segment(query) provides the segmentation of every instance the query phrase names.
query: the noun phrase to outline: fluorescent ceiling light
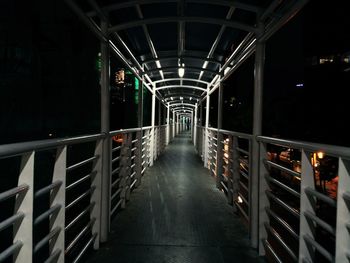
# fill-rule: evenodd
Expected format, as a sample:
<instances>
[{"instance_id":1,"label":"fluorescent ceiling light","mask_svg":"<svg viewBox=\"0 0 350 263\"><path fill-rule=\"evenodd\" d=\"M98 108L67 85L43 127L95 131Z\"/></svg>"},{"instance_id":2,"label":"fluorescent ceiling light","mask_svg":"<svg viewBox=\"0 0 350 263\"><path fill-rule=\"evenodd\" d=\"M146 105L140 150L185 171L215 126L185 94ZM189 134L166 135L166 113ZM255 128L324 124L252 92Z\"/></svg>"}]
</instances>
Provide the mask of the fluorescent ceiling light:
<instances>
[{"instance_id":1,"label":"fluorescent ceiling light","mask_svg":"<svg viewBox=\"0 0 350 263\"><path fill-rule=\"evenodd\" d=\"M184 75L185 71L185 70L184 66L186 65L182 64L179 68L178 70L178 74L181 79Z\"/></svg>"},{"instance_id":2,"label":"fluorescent ceiling light","mask_svg":"<svg viewBox=\"0 0 350 263\"><path fill-rule=\"evenodd\" d=\"M156 64L157 68L161 68L161 65L159 60L156 60Z\"/></svg>"}]
</instances>

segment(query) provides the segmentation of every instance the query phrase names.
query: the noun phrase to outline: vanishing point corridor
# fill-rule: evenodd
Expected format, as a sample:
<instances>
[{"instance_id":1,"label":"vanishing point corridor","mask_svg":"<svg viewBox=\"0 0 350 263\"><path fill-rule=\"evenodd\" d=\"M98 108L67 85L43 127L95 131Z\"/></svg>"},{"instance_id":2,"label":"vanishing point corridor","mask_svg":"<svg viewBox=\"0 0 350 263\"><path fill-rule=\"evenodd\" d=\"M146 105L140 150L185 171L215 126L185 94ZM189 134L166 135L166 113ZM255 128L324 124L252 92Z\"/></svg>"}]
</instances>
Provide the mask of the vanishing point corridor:
<instances>
[{"instance_id":1,"label":"vanishing point corridor","mask_svg":"<svg viewBox=\"0 0 350 263\"><path fill-rule=\"evenodd\" d=\"M227 200L224 194L216 187L214 178L210 176L208 170L204 167L191 142L189 133L182 133L170 144L156 162L146 173L142 179L141 187L135 189L131 197L131 201L126 209L121 211L114 220L111 227L110 240L97 251L93 253L92 257L88 262L98 262L139 263L143 262L162 263L179 263L192 262L207 263L240 262L259 262L257 253L249 247L248 233L240 218L233 212L233 207L227 204Z\"/></svg>"}]
</instances>

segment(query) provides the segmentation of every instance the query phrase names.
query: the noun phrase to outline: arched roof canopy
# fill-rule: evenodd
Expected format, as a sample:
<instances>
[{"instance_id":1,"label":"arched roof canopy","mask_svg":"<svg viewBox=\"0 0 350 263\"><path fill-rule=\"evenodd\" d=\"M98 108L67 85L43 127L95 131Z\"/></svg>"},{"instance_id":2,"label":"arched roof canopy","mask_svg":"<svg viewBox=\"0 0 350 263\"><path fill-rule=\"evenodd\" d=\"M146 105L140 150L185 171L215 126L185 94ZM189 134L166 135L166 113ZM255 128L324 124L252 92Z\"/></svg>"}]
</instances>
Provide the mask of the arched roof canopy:
<instances>
[{"instance_id":1,"label":"arched roof canopy","mask_svg":"<svg viewBox=\"0 0 350 263\"><path fill-rule=\"evenodd\" d=\"M265 41L272 35L300 10L307 0L189 0L158 0L82 1L73 1L67 0L68 4L101 40L108 41L112 53L116 55L123 65L139 78L144 80L146 87L150 90L155 86L159 100L175 96L184 96L193 92L193 96L202 100L207 94L207 88L212 89L209 94L216 88L219 80L218 76L222 76L221 80L225 80L251 55L255 52L256 42ZM179 67L185 68L183 77L179 77ZM106 21L106 29L102 31L101 21Z\"/></svg>"}]
</instances>

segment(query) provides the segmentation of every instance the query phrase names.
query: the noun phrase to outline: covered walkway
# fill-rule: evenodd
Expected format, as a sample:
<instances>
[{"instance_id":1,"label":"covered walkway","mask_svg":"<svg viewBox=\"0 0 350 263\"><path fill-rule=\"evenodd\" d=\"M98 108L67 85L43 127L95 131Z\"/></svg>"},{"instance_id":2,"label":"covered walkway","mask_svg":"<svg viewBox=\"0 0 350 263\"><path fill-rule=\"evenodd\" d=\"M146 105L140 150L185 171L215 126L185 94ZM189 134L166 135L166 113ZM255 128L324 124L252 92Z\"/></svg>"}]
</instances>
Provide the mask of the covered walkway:
<instances>
[{"instance_id":1,"label":"covered walkway","mask_svg":"<svg viewBox=\"0 0 350 263\"><path fill-rule=\"evenodd\" d=\"M242 223L242 219L233 212L233 207L227 204L227 200L224 194L216 187L214 178L210 176L209 171L205 169L191 142L189 133L182 133L170 144L154 165L147 171L139 188L135 189L127 209L120 212L112 222L110 240L97 251L93 253L90 262L118 262L122 263L145 262L165 262L169 263L176 262L211 262L260 262L256 251L250 248L247 230Z\"/></svg>"}]
</instances>

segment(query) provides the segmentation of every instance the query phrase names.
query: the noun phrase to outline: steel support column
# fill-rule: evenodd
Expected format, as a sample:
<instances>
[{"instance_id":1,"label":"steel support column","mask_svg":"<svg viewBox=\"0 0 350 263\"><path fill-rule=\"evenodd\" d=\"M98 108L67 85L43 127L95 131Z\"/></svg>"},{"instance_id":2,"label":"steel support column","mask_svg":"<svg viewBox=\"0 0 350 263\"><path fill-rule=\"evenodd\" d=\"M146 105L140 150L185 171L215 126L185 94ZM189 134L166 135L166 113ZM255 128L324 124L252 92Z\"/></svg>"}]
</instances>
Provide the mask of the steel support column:
<instances>
[{"instance_id":1,"label":"steel support column","mask_svg":"<svg viewBox=\"0 0 350 263\"><path fill-rule=\"evenodd\" d=\"M167 113L167 125L166 140L166 145L168 145L171 139L170 136L170 127L171 129L170 122L170 107L168 102Z\"/></svg>"},{"instance_id":2,"label":"steel support column","mask_svg":"<svg viewBox=\"0 0 350 263\"><path fill-rule=\"evenodd\" d=\"M219 84L218 105L218 113L217 126L218 130L217 135L217 149L216 170L216 184L219 189L223 188L222 187L221 183L222 179L223 167L223 145L222 140L223 142L223 136L221 132L220 133L220 129L222 129L222 112L223 92L223 88L221 80Z\"/></svg>"},{"instance_id":3,"label":"steel support column","mask_svg":"<svg viewBox=\"0 0 350 263\"><path fill-rule=\"evenodd\" d=\"M206 98L206 113L205 130L205 146L204 144L205 149L204 160L204 167L208 167L209 143L209 133L208 129L209 125L209 119L210 101L210 97L209 93L210 89L210 86L208 86L207 91L208 95Z\"/></svg>"},{"instance_id":4,"label":"steel support column","mask_svg":"<svg viewBox=\"0 0 350 263\"><path fill-rule=\"evenodd\" d=\"M198 107L196 103L195 109L193 123L193 130L194 128L193 135L193 142L195 147L197 147L197 121Z\"/></svg>"},{"instance_id":5,"label":"steel support column","mask_svg":"<svg viewBox=\"0 0 350 263\"><path fill-rule=\"evenodd\" d=\"M250 180L250 210L251 208L250 215L251 215L250 222L250 237L251 245L254 249L258 247L259 237L259 229L258 231L259 219L259 144L256 139L256 136L262 135L262 125L263 95L263 76L265 56L265 42L258 42L256 47L255 58L254 86L254 97L253 120L253 136L254 136L252 148L252 176Z\"/></svg>"},{"instance_id":6,"label":"steel support column","mask_svg":"<svg viewBox=\"0 0 350 263\"><path fill-rule=\"evenodd\" d=\"M110 208L110 182L111 160L111 142L109 137L110 127L110 91L109 87L110 73L110 65L109 44L108 39L101 42L101 61L102 65L101 70L101 133L106 135L103 141L102 160L102 185L101 194L102 192L101 201L101 242L106 242L108 238L108 234L110 229L110 214L109 216ZM108 29L108 22L103 22L102 20L101 25L102 34L107 35Z\"/></svg>"},{"instance_id":7,"label":"steel support column","mask_svg":"<svg viewBox=\"0 0 350 263\"><path fill-rule=\"evenodd\" d=\"M151 155L150 166L153 166L153 164L155 156L154 149L155 151L155 113L156 95L155 86L153 86L152 89L152 98L151 121L151 127L152 125L151 134L151 146L150 153Z\"/></svg>"}]
</instances>

